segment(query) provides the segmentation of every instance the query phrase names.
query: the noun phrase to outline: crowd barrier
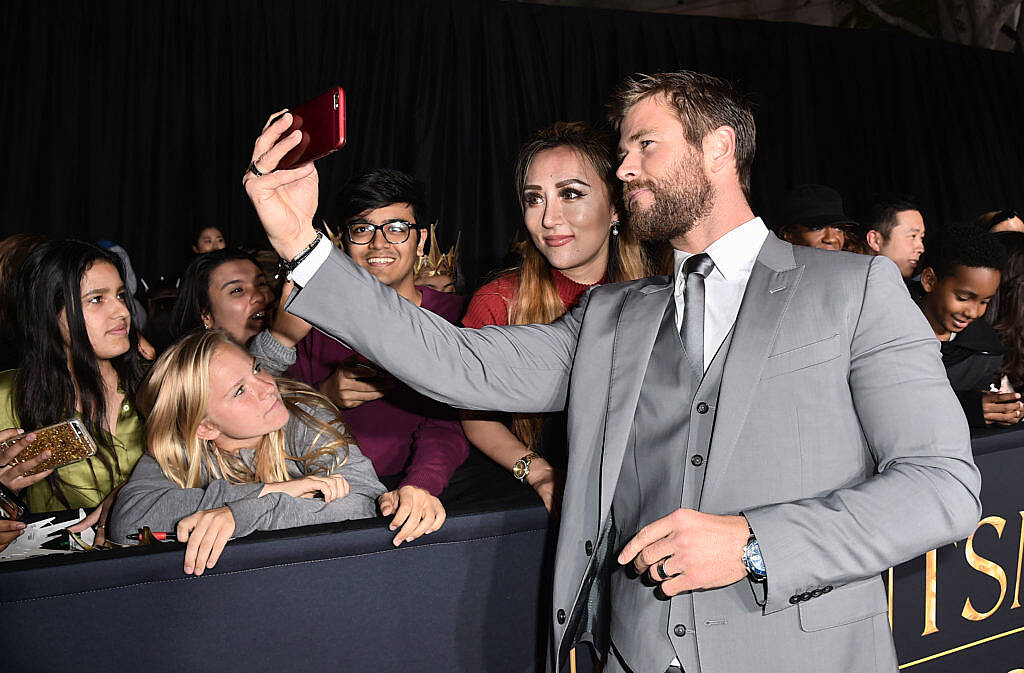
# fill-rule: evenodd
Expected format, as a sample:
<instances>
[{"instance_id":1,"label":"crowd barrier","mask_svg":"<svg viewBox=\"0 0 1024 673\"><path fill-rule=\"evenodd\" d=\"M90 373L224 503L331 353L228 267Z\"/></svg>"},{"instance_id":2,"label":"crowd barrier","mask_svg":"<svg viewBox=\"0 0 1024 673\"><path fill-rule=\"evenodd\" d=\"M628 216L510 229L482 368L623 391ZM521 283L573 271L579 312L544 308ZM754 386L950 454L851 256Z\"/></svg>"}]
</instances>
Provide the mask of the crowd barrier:
<instances>
[{"instance_id":1,"label":"crowd barrier","mask_svg":"<svg viewBox=\"0 0 1024 673\"><path fill-rule=\"evenodd\" d=\"M181 547L173 544L0 564L0 659L3 669L16 672L138 668L150 671L188 670L249 673L276 671L528 672L542 669L551 549L546 512L538 506L452 516L439 532L395 549L383 519L255 534L232 542L216 567L200 577L183 576ZM983 475L983 517L973 537L917 558L886 573L890 612L901 668L916 673L1016 673L1024 668L1024 610L1020 606L1024 511L1024 431L991 435L975 439L976 458Z\"/></svg>"}]
</instances>

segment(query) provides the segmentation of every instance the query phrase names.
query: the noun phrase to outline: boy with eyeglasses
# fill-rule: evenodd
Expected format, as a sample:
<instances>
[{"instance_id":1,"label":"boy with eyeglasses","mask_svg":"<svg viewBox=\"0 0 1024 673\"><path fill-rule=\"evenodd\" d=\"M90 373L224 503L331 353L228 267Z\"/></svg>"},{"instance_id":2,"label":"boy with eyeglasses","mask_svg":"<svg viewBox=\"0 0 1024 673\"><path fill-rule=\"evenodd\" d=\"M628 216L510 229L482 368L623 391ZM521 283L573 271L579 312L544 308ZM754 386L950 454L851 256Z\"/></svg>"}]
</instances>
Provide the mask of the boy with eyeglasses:
<instances>
[{"instance_id":1,"label":"boy with eyeglasses","mask_svg":"<svg viewBox=\"0 0 1024 673\"><path fill-rule=\"evenodd\" d=\"M270 372L283 372L318 389L340 407L364 454L370 458L379 477L391 489L378 499L383 516L395 515L389 527L396 531L395 546L439 529L447 515L439 496L470 451L456 414L448 407L417 394L376 365L281 309L272 329L255 337L249 349ZM456 324L464 310L464 298L415 284L415 262L424 250L428 235L425 186L408 174L391 169L373 169L353 177L342 190L337 201L338 222L342 223L334 241L358 264L405 299Z\"/></svg>"}]
</instances>

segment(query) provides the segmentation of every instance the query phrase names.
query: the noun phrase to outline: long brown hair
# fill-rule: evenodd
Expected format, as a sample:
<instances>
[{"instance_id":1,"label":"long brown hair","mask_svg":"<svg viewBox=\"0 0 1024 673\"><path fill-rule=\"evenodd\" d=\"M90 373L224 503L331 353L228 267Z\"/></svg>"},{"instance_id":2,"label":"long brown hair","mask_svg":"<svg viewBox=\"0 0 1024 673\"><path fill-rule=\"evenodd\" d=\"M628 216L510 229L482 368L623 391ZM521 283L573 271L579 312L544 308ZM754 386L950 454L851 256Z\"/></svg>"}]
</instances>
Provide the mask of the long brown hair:
<instances>
[{"instance_id":1,"label":"long brown hair","mask_svg":"<svg viewBox=\"0 0 1024 673\"><path fill-rule=\"evenodd\" d=\"M994 383L998 386L1002 377L1006 376L1014 389L1019 392L1024 390L1024 233L1008 231L993 234L1007 251L1007 260L1002 274L1000 286L985 315L985 319L991 323L1001 339L1006 349Z\"/></svg>"},{"instance_id":2,"label":"long brown hair","mask_svg":"<svg viewBox=\"0 0 1024 673\"><path fill-rule=\"evenodd\" d=\"M514 168L516 195L524 209L523 194L527 174L534 159L542 152L561 147L569 147L583 160L587 160L604 182L609 196L619 213L625 212L619 201L620 192L609 138L583 122L558 122L540 131L521 148ZM548 324L560 318L567 310L554 285L551 265L528 236L516 245L523 258L520 266L505 271L502 275L517 274L518 282L508 308L508 324ZM617 235L610 236L608 265L605 276L607 283L634 280L650 275L650 264L645 250L624 218L620 218ZM512 431L528 448L533 448L540 438L543 428L543 415L515 415Z\"/></svg>"}]
</instances>

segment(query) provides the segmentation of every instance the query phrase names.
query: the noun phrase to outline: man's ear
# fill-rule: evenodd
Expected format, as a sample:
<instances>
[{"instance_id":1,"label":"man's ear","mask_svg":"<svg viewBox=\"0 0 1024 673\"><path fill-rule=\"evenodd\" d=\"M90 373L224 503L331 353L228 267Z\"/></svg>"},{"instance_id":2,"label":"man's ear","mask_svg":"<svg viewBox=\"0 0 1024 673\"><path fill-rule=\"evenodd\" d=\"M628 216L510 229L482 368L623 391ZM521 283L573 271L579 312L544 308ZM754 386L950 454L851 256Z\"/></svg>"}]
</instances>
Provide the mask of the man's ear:
<instances>
[{"instance_id":1,"label":"man's ear","mask_svg":"<svg viewBox=\"0 0 1024 673\"><path fill-rule=\"evenodd\" d=\"M426 228L420 228L416 230L419 232L419 241L417 247L417 255L422 256L425 254L425 246L429 237L429 230Z\"/></svg>"},{"instance_id":2,"label":"man's ear","mask_svg":"<svg viewBox=\"0 0 1024 673\"><path fill-rule=\"evenodd\" d=\"M938 284L939 280L937 275L933 268L927 265L921 272L920 281L925 292L930 293L934 291Z\"/></svg>"},{"instance_id":3,"label":"man's ear","mask_svg":"<svg viewBox=\"0 0 1024 673\"><path fill-rule=\"evenodd\" d=\"M872 229L867 232L865 239L870 249L876 253L881 253L881 247L884 241L881 233L877 230Z\"/></svg>"},{"instance_id":4,"label":"man's ear","mask_svg":"<svg viewBox=\"0 0 1024 673\"><path fill-rule=\"evenodd\" d=\"M211 422L207 419L204 419L199 425L196 432L197 437L201 440L208 441L215 441L221 434L220 430Z\"/></svg>"},{"instance_id":5,"label":"man's ear","mask_svg":"<svg viewBox=\"0 0 1024 673\"><path fill-rule=\"evenodd\" d=\"M190 246L195 254L200 254L200 252L197 246L195 245Z\"/></svg>"},{"instance_id":6,"label":"man's ear","mask_svg":"<svg viewBox=\"0 0 1024 673\"><path fill-rule=\"evenodd\" d=\"M702 146L705 172L710 176L728 170L736 171L735 153L736 135L735 130L728 126L721 126L706 135L702 142Z\"/></svg>"},{"instance_id":7,"label":"man's ear","mask_svg":"<svg viewBox=\"0 0 1024 673\"><path fill-rule=\"evenodd\" d=\"M796 244L794 242L793 232L790 227L783 227L779 232L779 236L784 240L792 244Z\"/></svg>"}]
</instances>

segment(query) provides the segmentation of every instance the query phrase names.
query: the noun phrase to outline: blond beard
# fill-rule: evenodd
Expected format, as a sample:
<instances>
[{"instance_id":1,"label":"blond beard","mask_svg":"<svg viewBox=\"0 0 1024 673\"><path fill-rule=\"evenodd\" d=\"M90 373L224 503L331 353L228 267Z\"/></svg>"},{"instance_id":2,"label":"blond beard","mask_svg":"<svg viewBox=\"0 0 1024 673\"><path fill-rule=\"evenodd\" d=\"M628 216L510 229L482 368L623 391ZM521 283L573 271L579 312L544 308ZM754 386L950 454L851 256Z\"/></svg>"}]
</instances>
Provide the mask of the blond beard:
<instances>
[{"instance_id":1,"label":"blond beard","mask_svg":"<svg viewBox=\"0 0 1024 673\"><path fill-rule=\"evenodd\" d=\"M673 170L661 181L632 182L623 187L625 191L643 187L650 189L654 202L645 209L639 209L627 200L630 225L640 240L649 241L670 241L688 233L712 212L716 198L715 190L705 174L699 158L694 156L691 160L682 158Z\"/></svg>"}]
</instances>

